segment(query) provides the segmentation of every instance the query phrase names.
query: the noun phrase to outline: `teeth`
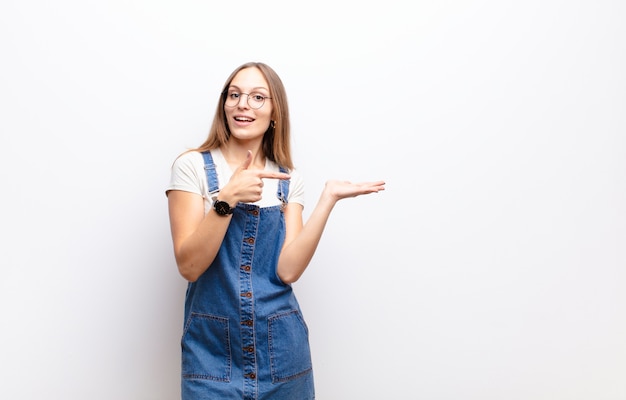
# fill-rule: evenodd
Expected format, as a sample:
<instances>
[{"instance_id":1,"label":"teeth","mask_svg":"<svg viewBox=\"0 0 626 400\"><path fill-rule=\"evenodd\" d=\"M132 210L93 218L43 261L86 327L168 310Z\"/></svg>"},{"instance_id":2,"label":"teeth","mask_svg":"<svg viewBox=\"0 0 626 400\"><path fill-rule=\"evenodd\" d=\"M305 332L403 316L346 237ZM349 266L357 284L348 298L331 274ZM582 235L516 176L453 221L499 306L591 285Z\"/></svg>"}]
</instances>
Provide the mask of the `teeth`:
<instances>
[{"instance_id":1,"label":"teeth","mask_svg":"<svg viewBox=\"0 0 626 400\"><path fill-rule=\"evenodd\" d=\"M251 122L252 120L252 119L241 117L236 117L234 118L238 121L244 121Z\"/></svg>"}]
</instances>

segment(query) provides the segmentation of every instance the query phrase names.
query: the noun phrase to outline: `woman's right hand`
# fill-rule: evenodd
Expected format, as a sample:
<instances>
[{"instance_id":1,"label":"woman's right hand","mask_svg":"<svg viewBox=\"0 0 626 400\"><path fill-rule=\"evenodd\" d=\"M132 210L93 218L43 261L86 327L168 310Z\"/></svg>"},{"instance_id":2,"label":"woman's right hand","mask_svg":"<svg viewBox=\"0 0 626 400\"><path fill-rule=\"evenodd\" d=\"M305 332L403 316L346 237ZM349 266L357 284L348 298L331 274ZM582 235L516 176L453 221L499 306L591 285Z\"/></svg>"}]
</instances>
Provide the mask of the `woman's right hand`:
<instances>
[{"instance_id":1,"label":"woman's right hand","mask_svg":"<svg viewBox=\"0 0 626 400\"><path fill-rule=\"evenodd\" d=\"M252 152L248 151L246 158L242 164L235 170L228 183L220 190L219 199L227 202L234 208L238 202L252 203L261 200L263 189L263 179L290 179L290 175L285 173L277 172L270 172L263 170L249 169L252 159Z\"/></svg>"}]
</instances>

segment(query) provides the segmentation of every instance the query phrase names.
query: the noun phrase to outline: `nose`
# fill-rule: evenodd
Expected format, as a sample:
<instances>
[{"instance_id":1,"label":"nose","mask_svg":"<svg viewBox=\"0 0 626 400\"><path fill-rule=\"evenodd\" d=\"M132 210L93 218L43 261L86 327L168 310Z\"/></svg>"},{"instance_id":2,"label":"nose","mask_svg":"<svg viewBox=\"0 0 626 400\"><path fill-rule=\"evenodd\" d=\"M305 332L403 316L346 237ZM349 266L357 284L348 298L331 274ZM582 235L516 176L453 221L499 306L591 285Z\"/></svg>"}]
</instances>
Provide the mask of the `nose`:
<instances>
[{"instance_id":1,"label":"nose","mask_svg":"<svg viewBox=\"0 0 626 400\"><path fill-rule=\"evenodd\" d=\"M248 108L249 106L248 102L249 96L249 94L243 93L241 93L239 98L238 101L237 106L240 108ZM244 102L243 100L243 96L245 95L247 96Z\"/></svg>"}]
</instances>

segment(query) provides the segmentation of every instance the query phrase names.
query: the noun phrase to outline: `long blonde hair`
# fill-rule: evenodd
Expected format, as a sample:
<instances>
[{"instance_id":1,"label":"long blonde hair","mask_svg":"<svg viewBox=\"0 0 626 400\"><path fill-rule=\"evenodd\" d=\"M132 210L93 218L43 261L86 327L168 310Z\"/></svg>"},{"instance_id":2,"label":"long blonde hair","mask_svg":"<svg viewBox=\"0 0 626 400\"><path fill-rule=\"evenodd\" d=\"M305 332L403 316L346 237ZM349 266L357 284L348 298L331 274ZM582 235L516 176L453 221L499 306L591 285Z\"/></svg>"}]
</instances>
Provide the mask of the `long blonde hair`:
<instances>
[{"instance_id":1,"label":"long blonde hair","mask_svg":"<svg viewBox=\"0 0 626 400\"><path fill-rule=\"evenodd\" d=\"M294 169L291 153L290 132L290 121L287 97L285 88L278 74L269 66L260 62L249 62L240 66L232 72L224 84L207 139L197 148L190 150L202 152L215 149L223 145L229 140L230 134L224 110L224 106L227 91L237 73L246 68L258 68L269 84L269 90L273 107L272 116L272 122L263 136L262 149L265 157L279 165L289 169Z\"/></svg>"}]
</instances>

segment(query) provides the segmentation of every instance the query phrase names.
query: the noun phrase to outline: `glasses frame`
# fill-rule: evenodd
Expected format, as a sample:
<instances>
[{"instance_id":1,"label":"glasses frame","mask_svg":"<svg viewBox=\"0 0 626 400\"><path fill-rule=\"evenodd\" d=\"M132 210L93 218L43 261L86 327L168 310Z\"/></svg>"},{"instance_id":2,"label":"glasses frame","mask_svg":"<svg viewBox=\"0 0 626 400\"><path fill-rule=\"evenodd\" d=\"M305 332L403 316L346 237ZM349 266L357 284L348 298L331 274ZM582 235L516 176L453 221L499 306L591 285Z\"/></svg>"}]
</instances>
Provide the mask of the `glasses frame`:
<instances>
[{"instance_id":1,"label":"glasses frame","mask_svg":"<svg viewBox=\"0 0 626 400\"><path fill-rule=\"evenodd\" d=\"M225 90L224 92L223 90L224 102L224 106L230 108L234 108L240 105L242 95L246 95L247 96L246 100L246 104L252 109L257 110L263 107L267 99L272 99L272 97L266 96L264 96L259 93L258 93L263 99L263 103L258 107L253 107L249 102L250 97L251 93L238 93L240 97L239 98L236 104L231 106L226 104L228 102L229 98L229 90Z\"/></svg>"}]
</instances>

